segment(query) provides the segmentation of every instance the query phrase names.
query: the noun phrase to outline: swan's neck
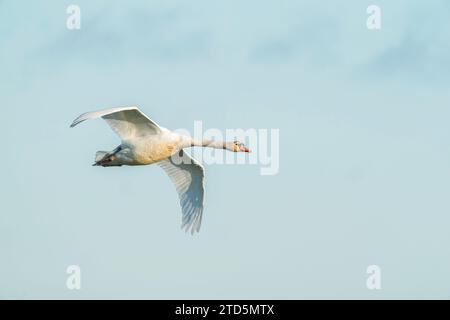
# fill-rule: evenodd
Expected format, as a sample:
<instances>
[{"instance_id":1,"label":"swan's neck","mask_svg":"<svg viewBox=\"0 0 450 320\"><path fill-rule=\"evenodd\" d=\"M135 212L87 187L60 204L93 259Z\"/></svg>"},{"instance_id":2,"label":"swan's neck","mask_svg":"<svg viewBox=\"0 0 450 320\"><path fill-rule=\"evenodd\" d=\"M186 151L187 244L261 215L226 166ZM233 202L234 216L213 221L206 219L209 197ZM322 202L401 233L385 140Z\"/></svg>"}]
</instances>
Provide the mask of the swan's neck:
<instances>
[{"instance_id":1,"label":"swan's neck","mask_svg":"<svg viewBox=\"0 0 450 320\"><path fill-rule=\"evenodd\" d=\"M202 140L190 138L185 142L185 147L206 147L218 149L226 149L226 142L224 141L217 141L206 139L202 139Z\"/></svg>"}]
</instances>

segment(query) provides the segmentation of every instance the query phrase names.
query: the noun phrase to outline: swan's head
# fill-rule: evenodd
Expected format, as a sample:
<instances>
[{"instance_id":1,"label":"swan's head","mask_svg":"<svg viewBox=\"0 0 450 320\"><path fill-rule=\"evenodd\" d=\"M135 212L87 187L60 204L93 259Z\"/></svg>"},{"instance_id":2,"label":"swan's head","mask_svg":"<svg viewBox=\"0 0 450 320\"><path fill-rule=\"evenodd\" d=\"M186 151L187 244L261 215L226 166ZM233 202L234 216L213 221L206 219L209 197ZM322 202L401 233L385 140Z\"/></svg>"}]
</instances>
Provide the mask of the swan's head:
<instances>
[{"instance_id":1,"label":"swan's head","mask_svg":"<svg viewBox=\"0 0 450 320\"><path fill-rule=\"evenodd\" d=\"M239 141L235 141L227 143L226 148L227 149L234 152L251 152L251 150L246 147L245 144Z\"/></svg>"}]
</instances>

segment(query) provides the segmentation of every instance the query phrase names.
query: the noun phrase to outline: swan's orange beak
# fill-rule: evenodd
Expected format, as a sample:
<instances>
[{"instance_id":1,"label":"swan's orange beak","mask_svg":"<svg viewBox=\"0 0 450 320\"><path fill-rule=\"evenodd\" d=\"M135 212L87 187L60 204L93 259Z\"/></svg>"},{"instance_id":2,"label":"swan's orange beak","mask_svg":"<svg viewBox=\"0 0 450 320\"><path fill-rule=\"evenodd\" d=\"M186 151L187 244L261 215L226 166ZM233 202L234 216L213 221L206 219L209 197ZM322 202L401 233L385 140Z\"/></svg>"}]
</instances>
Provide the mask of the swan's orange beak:
<instances>
[{"instance_id":1,"label":"swan's orange beak","mask_svg":"<svg viewBox=\"0 0 450 320\"><path fill-rule=\"evenodd\" d=\"M239 146L239 150L242 152L251 152L251 150L244 145L242 144Z\"/></svg>"}]
</instances>

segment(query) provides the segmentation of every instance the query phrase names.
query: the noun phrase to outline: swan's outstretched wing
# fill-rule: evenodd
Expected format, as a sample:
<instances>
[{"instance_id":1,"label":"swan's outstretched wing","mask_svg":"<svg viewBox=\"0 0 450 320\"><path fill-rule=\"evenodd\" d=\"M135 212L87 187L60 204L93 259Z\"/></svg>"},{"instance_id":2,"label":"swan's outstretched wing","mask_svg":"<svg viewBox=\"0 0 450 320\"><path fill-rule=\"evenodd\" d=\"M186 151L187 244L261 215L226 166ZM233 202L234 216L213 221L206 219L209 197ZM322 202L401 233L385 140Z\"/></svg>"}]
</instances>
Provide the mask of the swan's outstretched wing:
<instances>
[{"instance_id":1,"label":"swan's outstretched wing","mask_svg":"<svg viewBox=\"0 0 450 320\"><path fill-rule=\"evenodd\" d=\"M204 186L203 182L204 178L204 168L194 159L182 150L178 154L159 162L158 163L166 172L174 184L179 196L182 210L182 226L187 232L190 228L192 235L195 231L199 232L202 218L204 195Z\"/></svg>"},{"instance_id":2,"label":"swan's outstretched wing","mask_svg":"<svg viewBox=\"0 0 450 320\"><path fill-rule=\"evenodd\" d=\"M84 113L74 120L70 127L73 127L86 120L102 117L119 137L123 140L130 138L156 134L161 133L161 128L144 114L136 107L118 107L116 108L112 108L91 112Z\"/></svg>"}]
</instances>

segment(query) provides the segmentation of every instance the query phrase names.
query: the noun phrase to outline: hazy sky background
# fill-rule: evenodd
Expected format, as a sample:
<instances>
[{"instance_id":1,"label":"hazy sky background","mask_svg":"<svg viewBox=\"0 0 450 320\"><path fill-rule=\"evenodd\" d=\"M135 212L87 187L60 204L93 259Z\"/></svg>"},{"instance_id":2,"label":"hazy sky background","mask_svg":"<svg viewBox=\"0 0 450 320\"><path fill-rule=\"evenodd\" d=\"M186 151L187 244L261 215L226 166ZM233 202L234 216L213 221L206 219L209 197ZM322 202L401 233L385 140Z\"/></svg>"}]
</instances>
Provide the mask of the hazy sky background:
<instances>
[{"instance_id":1,"label":"hazy sky background","mask_svg":"<svg viewBox=\"0 0 450 320\"><path fill-rule=\"evenodd\" d=\"M450 92L450 6L447 0L415 1L294 1L209 1L4 1L0 1L0 103L2 111L0 249L0 298L269 298L450 298L450 151L449 108ZM177 194L166 174L157 166L110 168L91 167L95 151L114 148L120 141L102 120L91 121L69 130L70 122L82 112L120 105L136 105L164 127L193 129L193 120L202 120L205 128L280 128L280 173L273 176L261 176L256 165L212 165L206 167L206 205L201 233L192 237L179 229L181 216ZM372 3L382 7L382 30L373 32L366 28L366 7ZM366 288L366 266L376 264L382 268L382 290L372 292ZM81 266L83 288L77 292L66 289L66 267L73 264ZM81 30L71 31L66 28L66 7L72 3L81 6Z\"/></svg>"}]
</instances>

